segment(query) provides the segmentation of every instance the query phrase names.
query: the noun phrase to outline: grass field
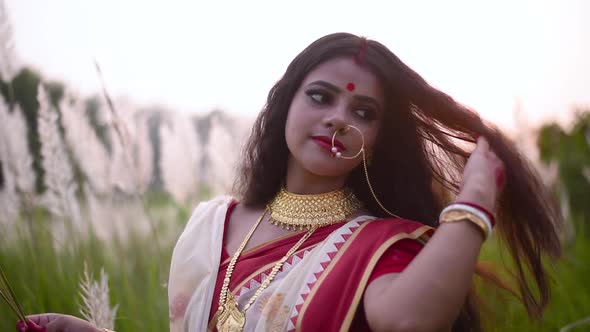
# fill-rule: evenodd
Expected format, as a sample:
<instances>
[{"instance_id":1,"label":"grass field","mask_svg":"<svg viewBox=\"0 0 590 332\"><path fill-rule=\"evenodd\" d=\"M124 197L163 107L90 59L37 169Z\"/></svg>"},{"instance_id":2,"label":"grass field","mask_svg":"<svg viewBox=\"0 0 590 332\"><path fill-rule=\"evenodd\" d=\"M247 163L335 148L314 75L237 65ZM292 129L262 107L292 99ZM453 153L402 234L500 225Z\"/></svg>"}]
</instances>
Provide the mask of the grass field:
<instances>
[{"instance_id":1,"label":"grass field","mask_svg":"<svg viewBox=\"0 0 590 332\"><path fill-rule=\"evenodd\" d=\"M5 228L0 235L0 261L27 313L52 312L66 313L78 316L81 300L78 286L85 261L96 276L103 266L109 277L111 304L119 304L115 326L117 332L132 331L168 331L167 293L166 286L169 262L174 242L188 216L188 211L177 207L172 221L158 222L157 231L168 235L159 238L159 245L155 245L153 235L130 232L124 239L101 240L91 232L85 236L68 236L63 243L56 245L46 226L48 221L42 212L32 217L31 228L24 222L6 238ZM554 296L542 320L536 323L529 321L523 307L512 297L504 292L486 288L480 295L495 314L489 331L557 331L568 324L590 316L590 245L587 238L579 237L565 248L563 260L553 266ZM0 331L13 331L16 320L4 303L0 307ZM500 261L501 249L494 241L485 245L482 255L483 260ZM570 331L590 331L590 325L584 325Z\"/></svg>"},{"instance_id":2,"label":"grass field","mask_svg":"<svg viewBox=\"0 0 590 332\"><path fill-rule=\"evenodd\" d=\"M562 259L550 266L553 284L551 301L542 318L534 322L529 319L523 306L511 295L504 291L486 288L479 294L488 304L493 314L488 325L488 331L558 331L569 324L590 317L590 252L589 238L582 234L589 234L581 230L582 225L578 222L578 236L570 243L564 246ZM485 246L479 259L489 261L500 262L506 254L502 252L501 248L497 242L491 242ZM575 327L568 331L576 332L590 331L590 324Z\"/></svg>"}]
</instances>

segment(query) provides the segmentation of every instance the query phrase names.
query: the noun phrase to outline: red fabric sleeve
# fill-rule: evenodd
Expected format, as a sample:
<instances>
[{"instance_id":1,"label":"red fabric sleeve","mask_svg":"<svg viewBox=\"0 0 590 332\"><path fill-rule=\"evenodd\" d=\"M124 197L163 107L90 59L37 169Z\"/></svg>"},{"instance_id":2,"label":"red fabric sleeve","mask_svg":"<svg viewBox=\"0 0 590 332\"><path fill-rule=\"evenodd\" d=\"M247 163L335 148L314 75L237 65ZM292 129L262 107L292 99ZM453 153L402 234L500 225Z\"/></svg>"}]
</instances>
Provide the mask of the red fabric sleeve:
<instances>
[{"instance_id":1,"label":"red fabric sleeve","mask_svg":"<svg viewBox=\"0 0 590 332\"><path fill-rule=\"evenodd\" d=\"M228 207L224 223L224 229L222 246L221 257L220 262L224 262L226 259L230 258L230 255L226 249L225 246L226 240L225 242L226 231L228 228L229 220L232 213L234 209L237 205L239 203L235 200L232 200L232 201Z\"/></svg>"},{"instance_id":2,"label":"red fabric sleeve","mask_svg":"<svg viewBox=\"0 0 590 332\"><path fill-rule=\"evenodd\" d=\"M423 246L420 242L412 239L402 239L393 244L390 248L388 248L380 258L369 278L368 284L380 276L391 273L401 273L406 267L420 251Z\"/></svg>"}]
</instances>

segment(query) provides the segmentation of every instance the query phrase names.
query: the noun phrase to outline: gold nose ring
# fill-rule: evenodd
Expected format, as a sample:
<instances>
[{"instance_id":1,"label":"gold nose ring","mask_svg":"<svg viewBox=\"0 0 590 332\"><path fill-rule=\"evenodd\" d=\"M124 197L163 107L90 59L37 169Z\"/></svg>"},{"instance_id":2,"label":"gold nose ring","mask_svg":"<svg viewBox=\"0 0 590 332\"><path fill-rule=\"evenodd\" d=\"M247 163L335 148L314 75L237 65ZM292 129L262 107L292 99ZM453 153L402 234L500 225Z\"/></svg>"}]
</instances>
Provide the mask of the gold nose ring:
<instances>
[{"instance_id":1,"label":"gold nose ring","mask_svg":"<svg viewBox=\"0 0 590 332\"><path fill-rule=\"evenodd\" d=\"M360 154L364 152L364 146L365 144L364 137L361 130L356 127L352 125L347 125L346 127L342 128L339 129L335 131L332 137L331 143L332 147L331 151L335 154L336 158L347 159L353 159L357 158ZM341 135L346 135L344 134L348 133L351 128L356 130L359 134L361 138L362 142L362 145L360 149L355 155L351 157L342 155L342 152L338 151L338 149L335 145L335 138L337 134L341 133Z\"/></svg>"}]
</instances>

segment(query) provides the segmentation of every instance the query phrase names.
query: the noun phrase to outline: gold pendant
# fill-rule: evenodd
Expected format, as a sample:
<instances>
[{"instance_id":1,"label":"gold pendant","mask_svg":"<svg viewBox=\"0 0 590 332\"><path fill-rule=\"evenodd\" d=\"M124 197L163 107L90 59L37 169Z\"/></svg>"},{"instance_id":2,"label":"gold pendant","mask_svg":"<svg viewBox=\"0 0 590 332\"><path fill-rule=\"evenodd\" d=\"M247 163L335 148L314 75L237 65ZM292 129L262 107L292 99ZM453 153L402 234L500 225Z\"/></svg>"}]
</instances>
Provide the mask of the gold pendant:
<instances>
[{"instance_id":1,"label":"gold pendant","mask_svg":"<svg viewBox=\"0 0 590 332\"><path fill-rule=\"evenodd\" d=\"M225 304L218 317L218 322L216 326L218 331L219 332L239 332L243 331L245 323L245 315L239 310L236 302L234 296L230 293Z\"/></svg>"}]
</instances>

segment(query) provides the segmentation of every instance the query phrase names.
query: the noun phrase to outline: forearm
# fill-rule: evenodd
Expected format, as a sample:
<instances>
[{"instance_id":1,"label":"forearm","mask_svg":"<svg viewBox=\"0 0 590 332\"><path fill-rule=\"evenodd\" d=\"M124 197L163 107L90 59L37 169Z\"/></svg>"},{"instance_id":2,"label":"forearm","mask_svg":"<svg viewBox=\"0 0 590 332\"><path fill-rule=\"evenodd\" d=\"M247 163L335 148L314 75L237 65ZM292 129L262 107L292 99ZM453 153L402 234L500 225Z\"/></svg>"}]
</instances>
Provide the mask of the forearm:
<instances>
[{"instance_id":1,"label":"forearm","mask_svg":"<svg viewBox=\"0 0 590 332\"><path fill-rule=\"evenodd\" d=\"M399 331L435 331L449 329L459 313L469 291L472 286L472 279L475 266L484 238L480 229L474 222L463 220L441 224L428 243L401 274L385 277L381 280L375 280L367 289L365 296L365 307L369 323L374 330ZM495 204L502 182L499 175L503 174L504 164L490 148L486 138L478 137L476 149L472 153L465 166L460 192L456 199L461 202L472 202L489 211L494 211Z\"/></svg>"},{"instance_id":2,"label":"forearm","mask_svg":"<svg viewBox=\"0 0 590 332\"><path fill-rule=\"evenodd\" d=\"M391 323L395 326L401 321L407 322L401 326L422 327L418 330L437 330L448 326L457 316L464 302L472 283L472 276L483 239L481 232L476 226L466 220L465 222L446 223L441 225L420 253L405 270L392 282L385 288L382 294L381 309L386 311Z\"/></svg>"}]
</instances>

